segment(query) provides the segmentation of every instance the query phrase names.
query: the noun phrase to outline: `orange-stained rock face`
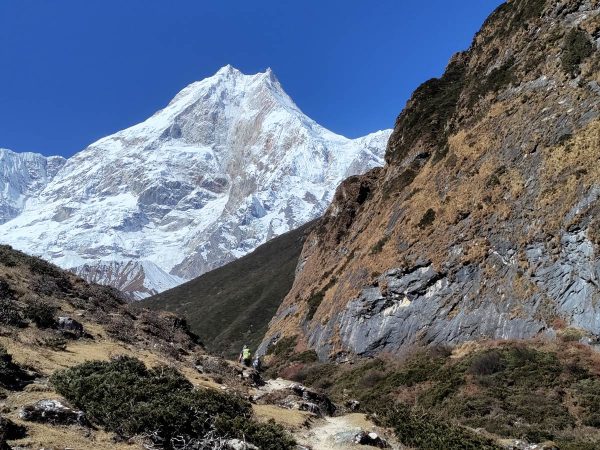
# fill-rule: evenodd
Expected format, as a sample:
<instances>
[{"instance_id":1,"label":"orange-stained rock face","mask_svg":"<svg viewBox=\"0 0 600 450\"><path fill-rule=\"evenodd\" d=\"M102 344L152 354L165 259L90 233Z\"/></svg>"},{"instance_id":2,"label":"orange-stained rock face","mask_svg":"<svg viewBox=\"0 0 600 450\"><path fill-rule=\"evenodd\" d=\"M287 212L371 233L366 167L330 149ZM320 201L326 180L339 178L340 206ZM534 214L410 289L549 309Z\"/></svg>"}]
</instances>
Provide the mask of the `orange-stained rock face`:
<instances>
[{"instance_id":1,"label":"orange-stained rock face","mask_svg":"<svg viewBox=\"0 0 600 450\"><path fill-rule=\"evenodd\" d=\"M388 145L385 168L347 179L339 188L321 223L308 238L301 257L295 284L272 321L262 349L285 334L299 336L297 350L313 348L324 358L347 354L401 353L412 346L439 343L452 343L481 338L524 338L540 335L552 336L564 323L600 335L600 262L599 253L600 192L600 1L515 0L501 6L485 23L468 51L454 56L442 78L428 81L418 88L400 116Z\"/></svg>"}]
</instances>

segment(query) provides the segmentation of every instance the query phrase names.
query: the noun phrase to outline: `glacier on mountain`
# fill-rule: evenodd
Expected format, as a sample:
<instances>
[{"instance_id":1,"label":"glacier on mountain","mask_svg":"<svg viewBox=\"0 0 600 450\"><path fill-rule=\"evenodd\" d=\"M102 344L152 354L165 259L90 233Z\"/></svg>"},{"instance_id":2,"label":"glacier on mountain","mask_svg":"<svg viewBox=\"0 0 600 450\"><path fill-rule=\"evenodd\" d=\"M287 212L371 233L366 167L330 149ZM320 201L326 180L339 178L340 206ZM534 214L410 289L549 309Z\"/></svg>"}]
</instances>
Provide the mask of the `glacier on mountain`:
<instances>
[{"instance_id":1,"label":"glacier on mountain","mask_svg":"<svg viewBox=\"0 0 600 450\"><path fill-rule=\"evenodd\" d=\"M35 196L46 186L64 164L66 160L61 157L45 157L41 154L25 152L17 153L7 149L0 148L0 224L4 223L20 214L24 208L28 198Z\"/></svg>"},{"instance_id":2,"label":"glacier on mountain","mask_svg":"<svg viewBox=\"0 0 600 450\"><path fill-rule=\"evenodd\" d=\"M343 179L381 165L390 130L380 131L358 139L349 139L327 130L302 113L283 89L271 70L247 76L227 65L211 77L187 86L165 107L144 122L99 140L61 164L54 158L52 167L62 166L55 174L48 170L48 182L24 191L13 212L0 227L0 240L28 253L39 255L92 281L112 285L139 299L174 286L249 253L267 240L297 227L321 215L328 205L337 186ZM4 183L13 191L13 183Z\"/></svg>"}]
</instances>

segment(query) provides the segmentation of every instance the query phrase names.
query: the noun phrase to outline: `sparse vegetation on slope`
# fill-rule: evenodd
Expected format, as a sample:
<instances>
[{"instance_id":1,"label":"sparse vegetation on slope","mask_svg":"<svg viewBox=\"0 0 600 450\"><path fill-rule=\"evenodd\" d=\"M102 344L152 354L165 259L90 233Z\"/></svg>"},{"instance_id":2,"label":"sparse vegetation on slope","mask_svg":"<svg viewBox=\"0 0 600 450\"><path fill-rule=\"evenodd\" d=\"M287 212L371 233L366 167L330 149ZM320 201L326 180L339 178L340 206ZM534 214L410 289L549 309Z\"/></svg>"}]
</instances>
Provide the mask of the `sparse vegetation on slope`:
<instances>
[{"instance_id":1,"label":"sparse vegetation on slope","mask_svg":"<svg viewBox=\"0 0 600 450\"><path fill-rule=\"evenodd\" d=\"M237 356L244 343L255 349L263 337L269 322L292 285L296 268L305 237L312 227L312 223L273 239L260 247L250 254L178 287L153 297L141 303L145 307L171 311L187 319L191 328L195 332L210 351L232 357Z\"/></svg>"},{"instance_id":2,"label":"sparse vegetation on slope","mask_svg":"<svg viewBox=\"0 0 600 450\"><path fill-rule=\"evenodd\" d=\"M79 278L39 258L29 256L14 250L8 246L0 245L0 324L15 332L22 328L32 327L38 329L40 343L56 344L62 340L78 337L68 331L59 329L57 320L60 315L67 316L77 309L82 316L93 322L101 325L112 338L127 343L155 349L174 357L178 357L198 346L196 336L189 332L186 322L168 313L147 311L134 312L130 310L120 293L112 288L96 285L90 285Z\"/></svg>"},{"instance_id":3,"label":"sparse vegetation on slope","mask_svg":"<svg viewBox=\"0 0 600 450\"><path fill-rule=\"evenodd\" d=\"M514 342L480 344L472 351L454 351L441 347L418 350L403 362L381 358L366 360L350 366L316 363L299 364L286 352L288 364L279 364L279 372L306 384L325 389L336 401L343 403L350 399L360 401L362 410L375 414L381 424L395 428L399 438L404 444L424 449L499 448L486 437L473 434L472 429L482 429L494 436L522 439L537 443L552 440L560 444L559 448L585 448L589 444L600 445L600 397L597 390L600 386L600 357L589 348L572 341L553 344Z\"/></svg>"}]
</instances>

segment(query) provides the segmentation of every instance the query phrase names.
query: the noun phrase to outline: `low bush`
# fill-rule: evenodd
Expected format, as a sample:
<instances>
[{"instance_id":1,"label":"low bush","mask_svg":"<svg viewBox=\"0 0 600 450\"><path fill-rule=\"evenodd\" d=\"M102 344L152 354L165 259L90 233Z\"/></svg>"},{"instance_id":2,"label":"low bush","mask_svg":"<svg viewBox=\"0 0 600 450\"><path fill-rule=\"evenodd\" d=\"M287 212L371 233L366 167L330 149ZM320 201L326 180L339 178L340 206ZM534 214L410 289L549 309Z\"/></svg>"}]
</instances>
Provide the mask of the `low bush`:
<instances>
[{"instance_id":1,"label":"low bush","mask_svg":"<svg viewBox=\"0 0 600 450\"><path fill-rule=\"evenodd\" d=\"M10 420L0 416L0 449L5 450L12 448L5 442L8 440L14 440L24 438L26 435L26 428L20 425L16 424Z\"/></svg>"},{"instance_id":2,"label":"low bush","mask_svg":"<svg viewBox=\"0 0 600 450\"><path fill-rule=\"evenodd\" d=\"M33 300L26 305L24 312L25 318L36 324L40 328L52 328L55 324L55 320L56 308L53 306L41 300Z\"/></svg>"},{"instance_id":3,"label":"low bush","mask_svg":"<svg viewBox=\"0 0 600 450\"><path fill-rule=\"evenodd\" d=\"M582 420L585 425L600 428L600 380L596 379L585 379L580 381L575 385L575 389L580 407L582 408Z\"/></svg>"},{"instance_id":4,"label":"low bush","mask_svg":"<svg viewBox=\"0 0 600 450\"><path fill-rule=\"evenodd\" d=\"M25 325L24 323L23 316L20 309L13 300L6 298L0 301L0 324L11 326L21 327Z\"/></svg>"},{"instance_id":5,"label":"low bush","mask_svg":"<svg viewBox=\"0 0 600 450\"><path fill-rule=\"evenodd\" d=\"M267 354L269 355L273 355L278 358L289 358L293 351L297 343L297 336L286 336L279 339L273 346L269 347Z\"/></svg>"},{"instance_id":6,"label":"low bush","mask_svg":"<svg viewBox=\"0 0 600 450\"><path fill-rule=\"evenodd\" d=\"M295 354L294 354L290 357L290 361L292 362L309 363L318 361L318 357L317 353L313 350L308 350L303 352Z\"/></svg>"},{"instance_id":7,"label":"low bush","mask_svg":"<svg viewBox=\"0 0 600 450\"><path fill-rule=\"evenodd\" d=\"M19 390L32 382L35 377L13 362L12 357L6 350L4 347L0 346L0 387L10 390Z\"/></svg>"},{"instance_id":8,"label":"low bush","mask_svg":"<svg viewBox=\"0 0 600 450\"><path fill-rule=\"evenodd\" d=\"M67 347L67 341L63 337L57 336L47 336L38 340L38 344L42 346L50 349L56 351L66 351Z\"/></svg>"},{"instance_id":9,"label":"low bush","mask_svg":"<svg viewBox=\"0 0 600 450\"><path fill-rule=\"evenodd\" d=\"M14 251L11 246L5 245L0 245L0 264L1 264L7 267L14 267L18 264L18 260Z\"/></svg>"},{"instance_id":10,"label":"low bush","mask_svg":"<svg viewBox=\"0 0 600 450\"><path fill-rule=\"evenodd\" d=\"M501 355L498 351L493 350L475 356L471 361L471 365L469 369L469 373L479 376L491 375L504 369L504 364Z\"/></svg>"},{"instance_id":11,"label":"low bush","mask_svg":"<svg viewBox=\"0 0 600 450\"><path fill-rule=\"evenodd\" d=\"M432 225L435 220L436 216L436 214L434 210L430 208L425 212L425 213L418 224L418 228L423 229L424 229Z\"/></svg>"},{"instance_id":12,"label":"low bush","mask_svg":"<svg viewBox=\"0 0 600 450\"><path fill-rule=\"evenodd\" d=\"M423 450L501 450L498 446L490 439L478 435L460 426L443 421L429 414L412 412L408 407L396 406L391 408L387 407L381 410L380 420L383 425L393 428L398 438L403 444Z\"/></svg>"},{"instance_id":13,"label":"low bush","mask_svg":"<svg viewBox=\"0 0 600 450\"><path fill-rule=\"evenodd\" d=\"M199 444L207 436L215 434L219 437L245 439L265 450L283 450L293 448L293 442L280 427L270 424L264 425L253 422L250 404L237 396L207 389L194 389L190 382L174 369L163 366L149 369L139 360L128 357L120 357L108 362L90 362L53 374L51 382L58 392L83 411L92 422L125 437L142 434L154 443L168 449L176 448L181 441L192 447Z\"/></svg>"},{"instance_id":14,"label":"low bush","mask_svg":"<svg viewBox=\"0 0 600 450\"><path fill-rule=\"evenodd\" d=\"M313 319L315 314L323 300L325 296L325 291L321 290L312 294L307 301L308 306L308 310L306 320L309 321Z\"/></svg>"},{"instance_id":15,"label":"low bush","mask_svg":"<svg viewBox=\"0 0 600 450\"><path fill-rule=\"evenodd\" d=\"M579 66L583 60L592 55L594 47L586 32L577 28L574 28L569 31L565 37L561 58L562 68L569 74L574 75L579 71Z\"/></svg>"}]
</instances>

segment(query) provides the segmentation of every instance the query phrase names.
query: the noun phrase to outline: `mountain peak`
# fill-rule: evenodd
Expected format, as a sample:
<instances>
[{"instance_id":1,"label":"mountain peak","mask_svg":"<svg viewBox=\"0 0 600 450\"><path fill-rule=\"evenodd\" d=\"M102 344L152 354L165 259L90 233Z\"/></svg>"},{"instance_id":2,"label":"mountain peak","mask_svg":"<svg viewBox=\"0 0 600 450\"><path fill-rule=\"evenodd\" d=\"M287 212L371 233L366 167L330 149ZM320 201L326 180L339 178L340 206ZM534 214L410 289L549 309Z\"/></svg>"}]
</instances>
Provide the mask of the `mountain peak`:
<instances>
[{"instance_id":1,"label":"mountain peak","mask_svg":"<svg viewBox=\"0 0 600 450\"><path fill-rule=\"evenodd\" d=\"M140 297L191 278L248 253L267 240L297 227L322 214L333 195L336 186L347 176L362 173L383 163L386 135L378 141L350 140L323 128L303 113L285 92L270 69L247 76L231 65L225 65L212 76L187 86L165 107L143 122L101 139L71 158L32 201L23 202L0 228L1 240L31 253L39 254L94 281L111 284ZM69 236L66 243L56 241L60 236Z\"/></svg>"},{"instance_id":2,"label":"mountain peak","mask_svg":"<svg viewBox=\"0 0 600 450\"><path fill-rule=\"evenodd\" d=\"M217 76L224 76L239 75L243 75L241 71L234 67L230 64L227 64L218 70L215 74Z\"/></svg>"}]
</instances>

